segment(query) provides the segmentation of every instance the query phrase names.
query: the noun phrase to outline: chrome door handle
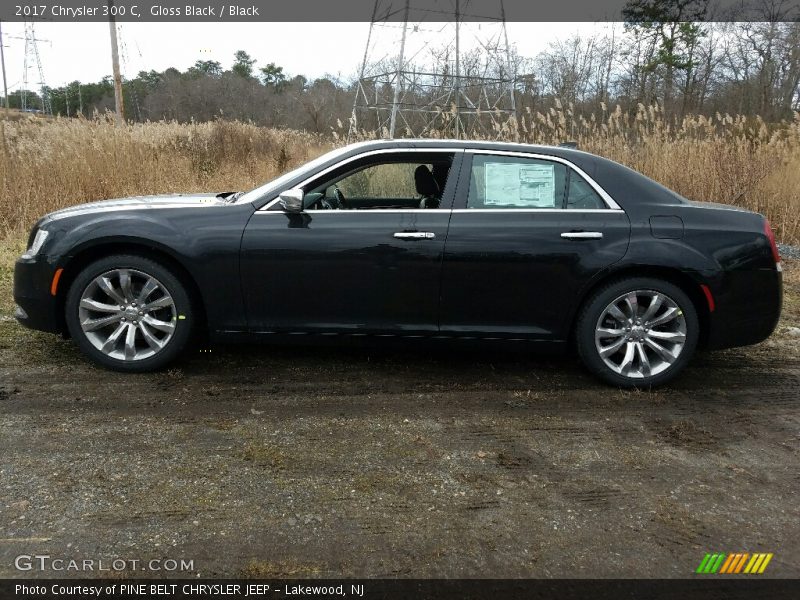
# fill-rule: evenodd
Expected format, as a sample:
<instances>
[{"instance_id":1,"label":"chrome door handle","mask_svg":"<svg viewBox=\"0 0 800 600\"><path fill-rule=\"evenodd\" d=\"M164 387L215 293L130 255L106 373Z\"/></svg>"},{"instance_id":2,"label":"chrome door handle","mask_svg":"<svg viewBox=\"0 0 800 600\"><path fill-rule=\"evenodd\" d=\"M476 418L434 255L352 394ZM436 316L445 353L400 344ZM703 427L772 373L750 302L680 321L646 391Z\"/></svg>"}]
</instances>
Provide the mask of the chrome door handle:
<instances>
[{"instance_id":1,"label":"chrome door handle","mask_svg":"<svg viewBox=\"0 0 800 600\"><path fill-rule=\"evenodd\" d=\"M433 239L436 237L434 232L397 232L393 234L393 238L402 239Z\"/></svg>"},{"instance_id":2,"label":"chrome door handle","mask_svg":"<svg viewBox=\"0 0 800 600\"><path fill-rule=\"evenodd\" d=\"M603 239L603 232L561 232L561 238L568 239L580 240L587 239Z\"/></svg>"}]
</instances>

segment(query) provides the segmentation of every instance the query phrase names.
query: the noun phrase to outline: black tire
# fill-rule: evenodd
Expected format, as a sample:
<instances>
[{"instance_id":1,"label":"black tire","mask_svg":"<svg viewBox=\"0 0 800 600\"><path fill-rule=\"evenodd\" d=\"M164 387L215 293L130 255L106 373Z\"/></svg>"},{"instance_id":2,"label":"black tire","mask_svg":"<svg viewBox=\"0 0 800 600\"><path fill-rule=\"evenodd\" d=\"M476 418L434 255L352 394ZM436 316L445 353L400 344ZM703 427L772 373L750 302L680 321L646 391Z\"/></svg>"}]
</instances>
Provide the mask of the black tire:
<instances>
[{"instance_id":1,"label":"black tire","mask_svg":"<svg viewBox=\"0 0 800 600\"><path fill-rule=\"evenodd\" d=\"M93 361L109 369L125 372L145 372L157 370L172 362L182 351L191 335L194 315L191 302L184 285L169 269L153 260L135 255L115 255L98 260L85 267L72 282L65 301L65 320L72 338L83 353ZM170 297L171 302L168 308L150 310L157 311L167 311L171 318L161 317L156 323L172 323L173 329L169 333L158 332L143 321L151 338L163 335L165 340L163 347L157 350L147 345L142 331L135 331L132 338L144 357L135 359L118 358L105 353L95 345L97 339L120 326L120 322L111 323L97 334L84 332L80 318L81 298L101 275L121 269L130 270L141 282L142 276L153 278L159 286L154 293ZM131 325L131 317L126 314L126 323L137 330L140 317L135 316L137 325ZM154 352L153 356L146 356L148 351ZM105 302L110 305L116 302ZM89 336L94 336L95 342Z\"/></svg>"},{"instance_id":2,"label":"black tire","mask_svg":"<svg viewBox=\"0 0 800 600\"><path fill-rule=\"evenodd\" d=\"M579 312L575 329L576 349L584 365L594 374L609 383L624 388L649 388L663 385L677 376L690 360L696 348L699 335L699 321L696 308L690 298L681 288L667 281L645 277L631 277L614 281L600 288L588 298ZM642 293L645 298L648 292L656 292L677 305L675 328L685 327L685 341L671 364L649 348L646 343L639 344L647 353L666 365L662 371L649 376L637 374L623 374L612 369L601 356L596 343L595 334L601 325L599 321L607 309L615 300L634 291ZM607 358L613 362L614 357L624 356L627 345L625 341L617 354ZM618 328L627 332L611 342L608 346L630 334L624 327ZM634 334L647 335L642 333L643 324L635 327ZM637 348L634 358L642 364ZM640 369L640 373L647 373L647 370ZM681 318L683 323L677 323Z\"/></svg>"}]
</instances>

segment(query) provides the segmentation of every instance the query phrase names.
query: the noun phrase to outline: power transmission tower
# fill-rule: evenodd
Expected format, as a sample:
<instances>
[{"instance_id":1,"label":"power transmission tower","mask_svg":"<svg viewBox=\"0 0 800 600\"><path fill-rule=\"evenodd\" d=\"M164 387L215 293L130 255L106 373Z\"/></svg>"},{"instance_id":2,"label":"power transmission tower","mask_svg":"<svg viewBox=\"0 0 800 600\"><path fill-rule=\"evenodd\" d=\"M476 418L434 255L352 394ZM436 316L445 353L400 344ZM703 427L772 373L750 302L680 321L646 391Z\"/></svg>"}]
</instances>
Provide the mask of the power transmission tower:
<instances>
[{"instance_id":1,"label":"power transmission tower","mask_svg":"<svg viewBox=\"0 0 800 600\"><path fill-rule=\"evenodd\" d=\"M42 111L48 115L52 115L52 106L48 87L46 85L42 63L38 47L38 42L42 41L44 42L48 41L36 37L33 22L26 21L24 31L25 52L24 53L24 64L21 97L21 107L24 112L27 108L27 98L29 79L29 71L31 62L35 63L39 78L39 84L41 92Z\"/></svg>"},{"instance_id":2,"label":"power transmission tower","mask_svg":"<svg viewBox=\"0 0 800 600\"><path fill-rule=\"evenodd\" d=\"M472 15L469 0L375 0L367 41L356 87L348 137L376 136L392 138L396 136L495 137L511 121L512 135L516 136L515 76L507 34L503 1L491 4L497 14ZM377 45L393 40L399 48L399 56L379 55ZM464 37L470 38L475 50L464 55ZM423 64L426 50L433 64ZM480 28L476 23L464 24L465 19L481 21Z\"/></svg>"}]
</instances>

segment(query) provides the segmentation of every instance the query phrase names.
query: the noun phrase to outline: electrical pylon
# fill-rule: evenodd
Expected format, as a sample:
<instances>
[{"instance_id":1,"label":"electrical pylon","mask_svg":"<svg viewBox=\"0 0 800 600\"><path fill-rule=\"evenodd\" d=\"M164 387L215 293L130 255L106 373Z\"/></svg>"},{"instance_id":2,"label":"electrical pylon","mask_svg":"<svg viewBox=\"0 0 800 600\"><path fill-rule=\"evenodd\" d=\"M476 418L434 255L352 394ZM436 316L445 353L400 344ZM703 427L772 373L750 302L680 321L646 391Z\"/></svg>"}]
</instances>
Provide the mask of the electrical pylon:
<instances>
[{"instance_id":1,"label":"electrical pylon","mask_svg":"<svg viewBox=\"0 0 800 600\"><path fill-rule=\"evenodd\" d=\"M458 138L479 136L490 137L497 133L497 123L516 122L515 73L508 40L503 2L496 3L497 15L470 15L470 0L375 0L368 36L357 82L348 136L406 137L444 136ZM473 30L468 35L475 37L481 52L477 60L473 50L469 65L465 65L463 45L465 19L481 21L483 32L494 30L480 40ZM378 57L375 48L378 41L395 40L399 55ZM434 64L426 64L420 56L427 49Z\"/></svg>"}]
</instances>

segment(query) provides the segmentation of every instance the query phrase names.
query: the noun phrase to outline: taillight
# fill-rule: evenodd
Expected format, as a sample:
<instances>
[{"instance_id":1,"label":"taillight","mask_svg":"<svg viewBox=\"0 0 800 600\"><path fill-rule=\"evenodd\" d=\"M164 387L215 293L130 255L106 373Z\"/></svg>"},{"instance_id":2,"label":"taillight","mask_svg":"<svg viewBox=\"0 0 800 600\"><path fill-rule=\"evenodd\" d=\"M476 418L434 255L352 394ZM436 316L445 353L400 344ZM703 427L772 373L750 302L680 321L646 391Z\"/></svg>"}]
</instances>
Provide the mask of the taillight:
<instances>
[{"instance_id":1,"label":"taillight","mask_svg":"<svg viewBox=\"0 0 800 600\"><path fill-rule=\"evenodd\" d=\"M774 260L776 264L780 264L781 259L779 251L777 245L774 233L767 219L764 219L764 232L770 244Z\"/></svg>"}]
</instances>

